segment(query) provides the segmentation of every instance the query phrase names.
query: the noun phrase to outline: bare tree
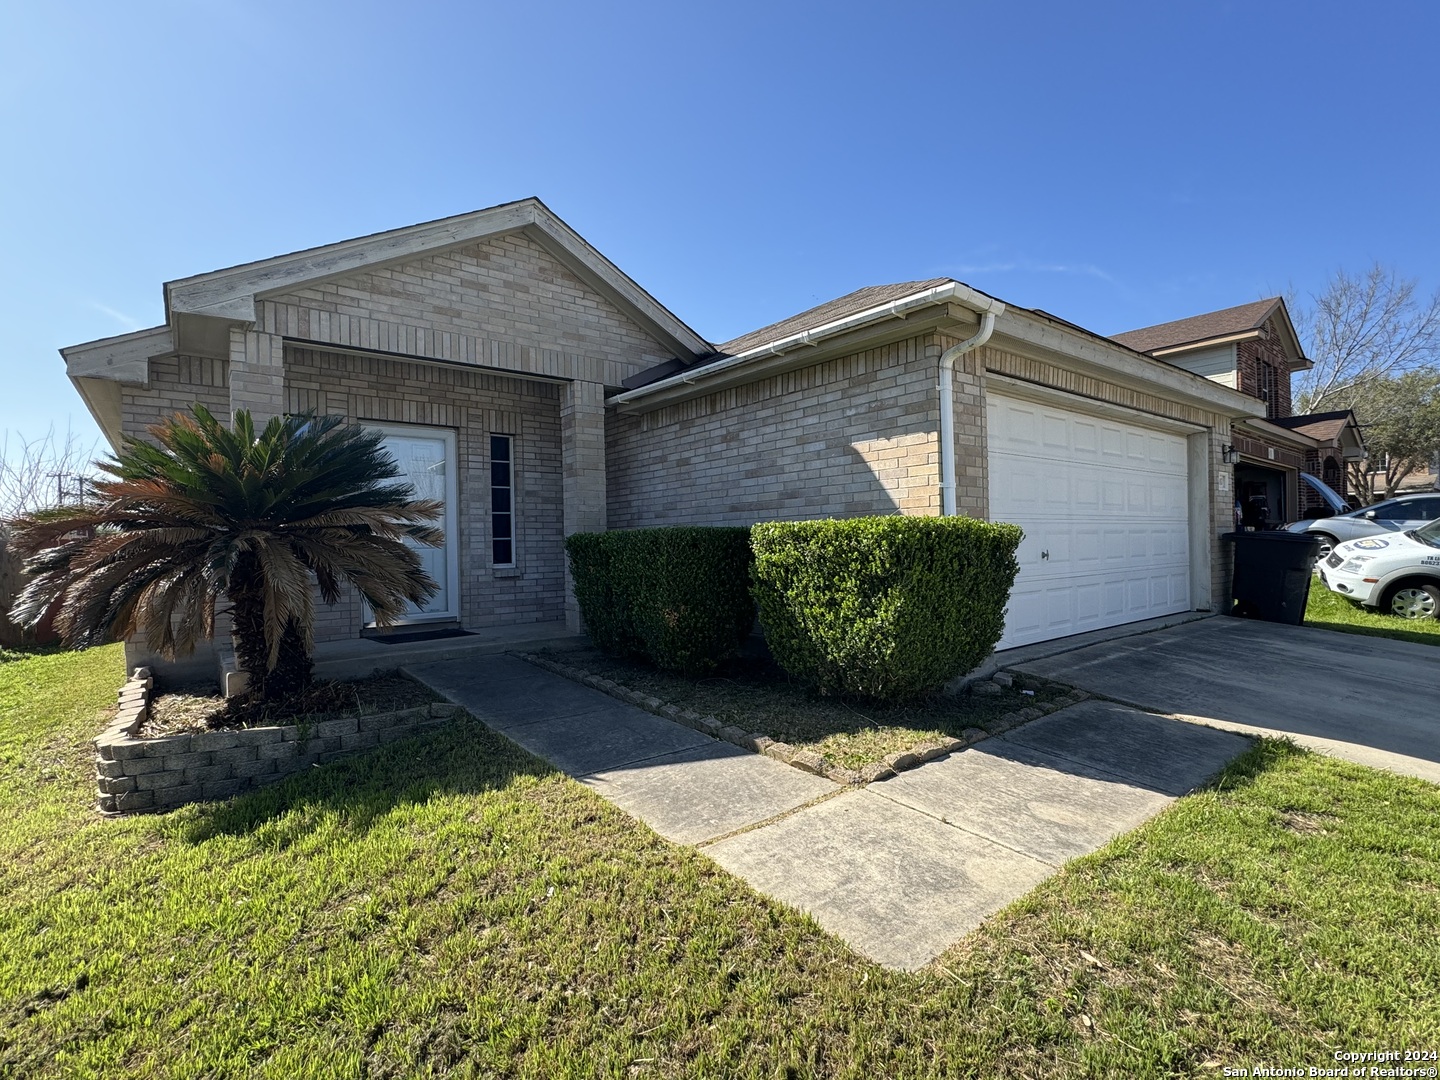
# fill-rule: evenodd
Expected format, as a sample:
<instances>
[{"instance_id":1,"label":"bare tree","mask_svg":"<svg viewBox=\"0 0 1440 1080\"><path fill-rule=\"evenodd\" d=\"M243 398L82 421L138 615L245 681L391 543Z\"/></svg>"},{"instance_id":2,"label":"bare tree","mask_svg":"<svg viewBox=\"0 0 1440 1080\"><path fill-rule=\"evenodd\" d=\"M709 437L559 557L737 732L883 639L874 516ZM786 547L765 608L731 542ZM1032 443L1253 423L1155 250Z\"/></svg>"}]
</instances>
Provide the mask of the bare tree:
<instances>
[{"instance_id":1,"label":"bare tree","mask_svg":"<svg viewBox=\"0 0 1440 1080\"><path fill-rule=\"evenodd\" d=\"M1417 280L1400 278L1395 270L1376 263L1361 275L1338 270L1321 293L1313 295L1309 304L1291 297L1290 311L1314 365L1310 371L1297 374L1293 386L1296 413L1320 412L1354 407L1366 382L1395 376L1440 362L1440 290L1427 299L1416 295Z\"/></svg>"},{"instance_id":2,"label":"bare tree","mask_svg":"<svg viewBox=\"0 0 1440 1080\"><path fill-rule=\"evenodd\" d=\"M1370 456L1368 461L1351 461L1349 471L1352 485L1358 496L1367 503L1394 496L1401 482L1414 473L1423 470L1440 449L1440 368L1421 368L1400 375L1367 380L1357 387L1351 403L1362 426Z\"/></svg>"},{"instance_id":3,"label":"bare tree","mask_svg":"<svg viewBox=\"0 0 1440 1080\"><path fill-rule=\"evenodd\" d=\"M62 436L57 434L53 425L41 437L28 439L7 430L0 439L0 522L9 521L21 515L61 504L83 502L92 472L92 463L98 443L86 443L68 427Z\"/></svg>"}]
</instances>

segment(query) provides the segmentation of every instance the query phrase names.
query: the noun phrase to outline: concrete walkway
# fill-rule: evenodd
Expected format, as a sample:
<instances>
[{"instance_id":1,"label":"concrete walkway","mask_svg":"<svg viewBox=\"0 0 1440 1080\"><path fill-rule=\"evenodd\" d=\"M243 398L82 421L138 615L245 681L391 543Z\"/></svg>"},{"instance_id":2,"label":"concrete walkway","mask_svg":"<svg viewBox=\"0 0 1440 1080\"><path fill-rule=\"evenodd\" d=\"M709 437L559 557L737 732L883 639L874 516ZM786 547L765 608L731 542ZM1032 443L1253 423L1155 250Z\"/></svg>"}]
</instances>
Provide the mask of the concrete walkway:
<instances>
[{"instance_id":1,"label":"concrete walkway","mask_svg":"<svg viewBox=\"0 0 1440 1080\"><path fill-rule=\"evenodd\" d=\"M1122 638L1006 667L1079 687L1144 709L1238 732L1288 737L1302 745L1355 762L1440 783L1440 650L1431 645L1220 616L1137 636Z\"/></svg>"},{"instance_id":2,"label":"concrete walkway","mask_svg":"<svg viewBox=\"0 0 1440 1080\"><path fill-rule=\"evenodd\" d=\"M543 757L671 840L694 845L760 891L805 911L863 955L886 966L913 970L928 963L991 915L1038 884L1065 862L1142 823L1183 793L1206 781L1249 744L1245 738L1097 701L1081 703L880 784L852 790L718 741L509 656L486 656L406 668L413 675L536 755Z\"/></svg>"}]
</instances>

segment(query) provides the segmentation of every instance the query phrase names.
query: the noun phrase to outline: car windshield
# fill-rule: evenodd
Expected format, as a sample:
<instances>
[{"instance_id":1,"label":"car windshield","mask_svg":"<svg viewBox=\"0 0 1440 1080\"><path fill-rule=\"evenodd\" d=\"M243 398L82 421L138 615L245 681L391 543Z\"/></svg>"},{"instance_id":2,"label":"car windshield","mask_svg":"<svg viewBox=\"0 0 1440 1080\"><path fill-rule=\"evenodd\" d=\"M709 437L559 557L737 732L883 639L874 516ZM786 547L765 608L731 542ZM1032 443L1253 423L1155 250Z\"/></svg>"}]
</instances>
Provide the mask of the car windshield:
<instances>
[{"instance_id":1,"label":"car windshield","mask_svg":"<svg viewBox=\"0 0 1440 1080\"><path fill-rule=\"evenodd\" d=\"M1440 548L1440 518L1413 531L1410 535L1419 540L1434 547Z\"/></svg>"}]
</instances>

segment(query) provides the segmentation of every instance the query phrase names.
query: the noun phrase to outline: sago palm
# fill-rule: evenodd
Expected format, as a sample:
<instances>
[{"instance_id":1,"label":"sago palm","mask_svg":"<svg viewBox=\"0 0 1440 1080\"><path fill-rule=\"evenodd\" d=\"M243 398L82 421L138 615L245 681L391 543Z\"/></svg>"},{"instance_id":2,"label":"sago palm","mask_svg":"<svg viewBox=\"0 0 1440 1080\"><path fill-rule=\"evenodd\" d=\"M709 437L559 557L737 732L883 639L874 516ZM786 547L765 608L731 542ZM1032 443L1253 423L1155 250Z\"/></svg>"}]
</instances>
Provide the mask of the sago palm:
<instances>
[{"instance_id":1,"label":"sago palm","mask_svg":"<svg viewBox=\"0 0 1440 1080\"><path fill-rule=\"evenodd\" d=\"M14 522L16 545L29 556L30 581L15 607L16 619L34 623L53 610L56 629L70 645L83 646L142 633L149 647L168 657L186 654L215 631L217 601L229 600L238 666L249 675L251 693L270 701L302 689L311 679L315 584L324 603L338 602L344 585L354 586L383 626L403 614L406 602L423 603L438 590L407 541L438 547L444 538L432 524L441 504L414 500L411 486L391 482L400 472L377 432L345 424L340 418L303 415L271 419L257 435L249 413L238 410L229 430L199 404L149 429L155 443L130 438L119 453L97 465L108 477L95 483L88 504L31 514Z\"/></svg>"}]
</instances>

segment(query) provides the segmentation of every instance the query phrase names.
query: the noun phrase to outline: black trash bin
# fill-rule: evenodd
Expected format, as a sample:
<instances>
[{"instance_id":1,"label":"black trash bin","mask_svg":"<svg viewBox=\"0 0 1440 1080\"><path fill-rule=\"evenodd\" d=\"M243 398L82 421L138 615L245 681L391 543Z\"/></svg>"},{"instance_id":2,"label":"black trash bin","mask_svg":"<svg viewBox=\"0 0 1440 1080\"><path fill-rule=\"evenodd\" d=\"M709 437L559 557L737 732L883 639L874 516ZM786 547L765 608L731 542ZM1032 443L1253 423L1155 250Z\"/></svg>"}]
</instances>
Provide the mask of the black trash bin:
<instances>
[{"instance_id":1,"label":"black trash bin","mask_svg":"<svg viewBox=\"0 0 1440 1080\"><path fill-rule=\"evenodd\" d=\"M1312 534L1281 531L1223 533L1223 538L1234 544L1234 561L1231 596L1231 615L1295 625L1302 625L1313 573L1313 564L1320 551L1320 540Z\"/></svg>"}]
</instances>

